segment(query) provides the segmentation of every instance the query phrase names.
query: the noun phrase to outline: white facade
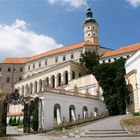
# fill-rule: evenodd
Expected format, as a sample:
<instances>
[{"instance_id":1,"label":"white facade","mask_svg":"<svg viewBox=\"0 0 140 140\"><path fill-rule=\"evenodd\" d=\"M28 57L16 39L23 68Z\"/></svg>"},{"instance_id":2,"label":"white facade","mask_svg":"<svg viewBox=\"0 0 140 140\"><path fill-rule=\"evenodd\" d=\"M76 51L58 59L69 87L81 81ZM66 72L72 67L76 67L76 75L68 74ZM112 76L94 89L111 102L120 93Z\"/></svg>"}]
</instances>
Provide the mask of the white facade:
<instances>
[{"instance_id":1,"label":"white facade","mask_svg":"<svg viewBox=\"0 0 140 140\"><path fill-rule=\"evenodd\" d=\"M107 111L104 102L93 96L88 96L88 97L81 95L73 95L75 94L71 92L61 93L57 91L43 91L45 92L40 92L38 95L40 99L41 103L40 104L40 110L41 110L39 114L40 114L39 119L39 129L43 131L50 130L52 130L53 129L55 125L59 125L63 123L67 123L71 121L71 116L73 119L72 121L75 121L87 119L92 117L101 116L106 116L108 112ZM56 115L54 112L55 112L55 107L57 104L58 108L56 111ZM74 108L72 112L70 112L70 107L73 106L73 108ZM86 108L85 110L83 109Z\"/></svg>"},{"instance_id":2,"label":"white facade","mask_svg":"<svg viewBox=\"0 0 140 140\"><path fill-rule=\"evenodd\" d=\"M136 52L132 57L127 60L125 65L126 73L126 79L128 86L129 92L131 93L129 93L131 98L130 99L130 111L135 112L139 112L140 110L140 50Z\"/></svg>"}]
</instances>

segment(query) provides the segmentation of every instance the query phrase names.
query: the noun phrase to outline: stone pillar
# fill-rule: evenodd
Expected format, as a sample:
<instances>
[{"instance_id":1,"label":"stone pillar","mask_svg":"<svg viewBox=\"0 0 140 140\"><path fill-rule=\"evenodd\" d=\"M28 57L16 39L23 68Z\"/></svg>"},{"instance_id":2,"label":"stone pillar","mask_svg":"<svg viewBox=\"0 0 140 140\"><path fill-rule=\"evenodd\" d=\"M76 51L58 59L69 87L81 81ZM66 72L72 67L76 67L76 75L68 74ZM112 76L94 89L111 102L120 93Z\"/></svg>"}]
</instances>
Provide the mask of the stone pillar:
<instances>
[{"instance_id":1,"label":"stone pillar","mask_svg":"<svg viewBox=\"0 0 140 140\"><path fill-rule=\"evenodd\" d=\"M38 114L39 112L38 117L39 115L38 120L39 124L37 125L39 125L38 130L40 132L44 132L44 128L45 130L44 125L44 99L42 96L39 101L39 110Z\"/></svg>"}]
</instances>

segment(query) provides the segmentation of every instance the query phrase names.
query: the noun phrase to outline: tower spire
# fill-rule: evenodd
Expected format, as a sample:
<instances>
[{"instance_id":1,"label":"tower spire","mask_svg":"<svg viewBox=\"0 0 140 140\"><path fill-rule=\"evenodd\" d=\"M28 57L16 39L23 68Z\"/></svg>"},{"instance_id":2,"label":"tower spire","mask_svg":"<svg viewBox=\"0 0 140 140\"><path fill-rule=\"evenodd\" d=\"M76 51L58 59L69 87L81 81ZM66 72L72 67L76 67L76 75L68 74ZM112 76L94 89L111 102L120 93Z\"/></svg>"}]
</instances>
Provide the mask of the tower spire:
<instances>
[{"instance_id":1,"label":"tower spire","mask_svg":"<svg viewBox=\"0 0 140 140\"><path fill-rule=\"evenodd\" d=\"M84 35L85 41L89 41L88 40L92 42L93 42L93 43L98 45L99 41L98 43L98 25L94 17L93 18L93 13L90 7L88 7L86 13L86 19L84 23Z\"/></svg>"}]
</instances>

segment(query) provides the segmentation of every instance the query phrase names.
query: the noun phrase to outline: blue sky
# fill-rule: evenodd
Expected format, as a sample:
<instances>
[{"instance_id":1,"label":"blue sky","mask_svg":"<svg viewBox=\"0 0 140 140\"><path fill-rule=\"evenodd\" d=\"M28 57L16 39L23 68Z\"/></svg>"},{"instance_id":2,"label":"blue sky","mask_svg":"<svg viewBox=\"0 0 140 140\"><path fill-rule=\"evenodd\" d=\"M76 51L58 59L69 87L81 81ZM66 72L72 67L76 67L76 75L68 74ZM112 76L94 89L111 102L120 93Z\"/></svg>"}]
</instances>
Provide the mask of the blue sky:
<instances>
[{"instance_id":1,"label":"blue sky","mask_svg":"<svg viewBox=\"0 0 140 140\"><path fill-rule=\"evenodd\" d=\"M140 42L140 0L0 0L0 14L1 12L0 21L0 53L1 51L0 58L3 58L9 56L23 56L32 55L58 47L70 44L84 40L83 35L83 28L82 26L85 19L86 8L87 2L92 9L95 17L99 25L99 30L100 44L105 47L114 48L118 48L122 46L135 43ZM10 50L14 50L13 54Z\"/></svg>"}]
</instances>

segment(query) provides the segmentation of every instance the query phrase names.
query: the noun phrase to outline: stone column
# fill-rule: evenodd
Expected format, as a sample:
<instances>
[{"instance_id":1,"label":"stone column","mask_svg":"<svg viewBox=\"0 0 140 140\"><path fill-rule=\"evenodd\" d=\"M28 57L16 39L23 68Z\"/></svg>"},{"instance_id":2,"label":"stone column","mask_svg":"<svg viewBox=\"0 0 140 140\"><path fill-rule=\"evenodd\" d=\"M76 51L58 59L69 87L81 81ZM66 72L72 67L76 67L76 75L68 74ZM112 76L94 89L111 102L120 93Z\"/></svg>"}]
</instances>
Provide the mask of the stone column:
<instances>
[{"instance_id":1,"label":"stone column","mask_svg":"<svg viewBox=\"0 0 140 140\"><path fill-rule=\"evenodd\" d=\"M42 97L38 98L40 99L39 102L39 110L38 114L39 112L38 116L40 117L38 117L39 121L38 119L39 125L38 130L39 132L43 132L45 128L44 127L44 98Z\"/></svg>"}]
</instances>

